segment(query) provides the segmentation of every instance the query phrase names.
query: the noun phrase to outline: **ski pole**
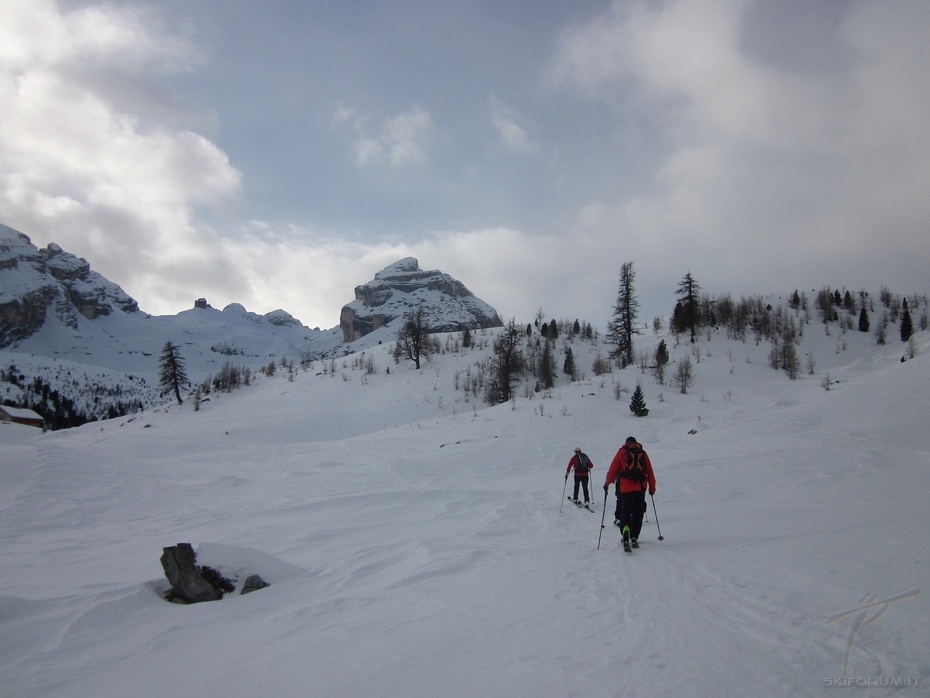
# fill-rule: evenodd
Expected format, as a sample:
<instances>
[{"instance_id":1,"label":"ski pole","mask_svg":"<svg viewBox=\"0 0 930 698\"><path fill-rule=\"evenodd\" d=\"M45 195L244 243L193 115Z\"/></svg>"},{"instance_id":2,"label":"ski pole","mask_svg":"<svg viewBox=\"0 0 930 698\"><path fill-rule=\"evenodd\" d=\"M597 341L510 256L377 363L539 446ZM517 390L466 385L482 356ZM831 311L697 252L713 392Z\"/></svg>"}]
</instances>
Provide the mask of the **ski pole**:
<instances>
[{"instance_id":1,"label":"ski pole","mask_svg":"<svg viewBox=\"0 0 930 698\"><path fill-rule=\"evenodd\" d=\"M604 522L606 513L607 493L605 489L604 504L602 513L602 517L599 535L597 549L599 550L602 534L605 527Z\"/></svg>"},{"instance_id":2,"label":"ski pole","mask_svg":"<svg viewBox=\"0 0 930 698\"><path fill-rule=\"evenodd\" d=\"M650 498L651 498L658 531L659 534L658 539L659 541L663 541L664 537L661 533L661 529L659 523L657 512L653 495L650 494Z\"/></svg>"},{"instance_id":3,"label":"ski pole","mask_svg":"<svg viewBox=\"0 0 930 698\"><path fill-rule=\"evenodd\" d=\"M567 473L565 479L565 483L563 486L563 491L561 499L560 507L559 512L560 514L562 511L562 505L563 507L566 496L565 498L565 493L567 486Z\"/></svg>"}]
</instances>

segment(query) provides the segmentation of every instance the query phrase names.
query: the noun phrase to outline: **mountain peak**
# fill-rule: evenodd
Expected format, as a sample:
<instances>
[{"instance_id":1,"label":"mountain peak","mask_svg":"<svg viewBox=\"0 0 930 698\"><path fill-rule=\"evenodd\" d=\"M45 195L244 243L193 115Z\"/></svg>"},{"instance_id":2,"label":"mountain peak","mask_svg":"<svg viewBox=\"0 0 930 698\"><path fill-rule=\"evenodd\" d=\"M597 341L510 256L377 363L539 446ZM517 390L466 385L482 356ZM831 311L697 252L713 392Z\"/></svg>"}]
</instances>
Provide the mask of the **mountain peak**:
<instances>
[{"instance_id":1,"label":"mountain peak","mask_svg":"<svg viewBox=\"0 0 930 698\"><path fill-rule=\"evenodd\" d=\"M438 270L422 271L416 258L406 257L384 268L365 284L355 287L355 300L343 306L340 321L344 342L348 343L403 319L413 308L423 308L425 320L431 332L453 331L466 327L473 329L502 326L497 310L472 294L461 282Z\"/></svg>"},{"instance_id":2,"label":"mountain peak","mask_svg":"<svg viewBox=\"0 0 930 698\"><path fill-rule=\"evenodd\" d=\"M119 311L126 313L138 312L138 304L118 286L92 270L87 260L66 252L56 243L51 243L44 249L38 249L26 235L6 226L0 226L0 348L29 337L41 328L51 318L74 330L78 328L81 317L91 320Z\"/></svg>"},{"instance_id":3,"label":"mountain peak","mask_svg":"<svg viewBox=\"0 0 930 698\"><path fill-rule=\"evenodd\" d=\"M391 278L397 276L421 271L417 259L413 257L406 257L386 267L375 275L375 279Z\"/></svg>"}]
</instances>

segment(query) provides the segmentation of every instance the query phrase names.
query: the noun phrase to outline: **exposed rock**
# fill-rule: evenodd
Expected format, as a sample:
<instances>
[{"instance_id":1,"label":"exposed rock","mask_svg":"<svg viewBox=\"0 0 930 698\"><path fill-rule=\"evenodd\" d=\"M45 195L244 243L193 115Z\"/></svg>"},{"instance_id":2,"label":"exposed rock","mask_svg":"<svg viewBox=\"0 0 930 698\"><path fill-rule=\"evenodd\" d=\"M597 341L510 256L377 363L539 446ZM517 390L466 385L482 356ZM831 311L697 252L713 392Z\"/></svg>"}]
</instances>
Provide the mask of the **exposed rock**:
<instances>
[{"instance_id":1,"label":"exposed rock","mask_svg":"<svg viewBox=\"0 0 930 698\"><path fill-rule=\"evenodd\" d=\"M187 543L180 543L176 546L164 548L161 563L171 587L165 598L171 602L188 604L207 601L220 600L223 596L223 590L215 587L205 578L200 568L196 567L196 556L191 545Z\"/></svg>"},{"instance_id":2,"label":"exposed rock","mask_svg":"<svg viewBox=\"0 0 930 698\"><path fill-rule=\"evenodd\" d=\"M282 309L278 309L265 314L263 317L266 321L272 325L282 327L292 326L296 327L300 326L301 323L291 315Z\"/></svg>"},{"instance_id":3,"label":"exposed rock","mask_svg":"<svg viewBox=\"0 0 930 698\"><path fill-rule=\"evenodd\" d=\"M431 332L453 331L465 328L474 329L503 326L495 309L472 294L461 282L438 270L426 271L420 269L416 258L409 257L400 260L377 273L372 281L355 288L355 300L341 308L340 323L344 342L351 342L395 321L403 318L414 308L423 307L425 320Z\"/></svg>"},{"instance_id":4,"label":"exposed rock","mask_svg":"<svg viewBox=\"0 0 930 698\"><path fill-rule=\"evenodd\" d=\"M191 545L187 543L180 543L176 546L163 549L162 565L171 587L163 597L172 603L189 604L222 599L224 594L234 592L236 580L225 577L221 571L206 565L200 566L196 565L196 555ZM241 596L271 586L259 574L251 574L246 579L240 592Z\"/></svg>"},{"instance_id":5,"label":"exposed rock","mask_svg":"<svg viewBox=\"0 0 930 698\"><path fill-rule=\"evenodd\" d=\"M270 585L258 575L250 575L245 582L240 593L242 595L268 587Z\"/></svg>"},{"instance_id":6,"label":"exposed rock","mask_svg":"<svg viewBox=\"0 0 930 698\"><path fill-rule=\"evenodd\" d=\"M52 243L40 251L33 245L29 237L6 226L0 225L0 349L29 337L41 328L50 317L55 317L68 327L78 329L79 316L90 320L119 311L127 313L138 312L138 304L119 287L92 270L88 262L62 250L57 244Z\"/></svg>"}]
</instances>

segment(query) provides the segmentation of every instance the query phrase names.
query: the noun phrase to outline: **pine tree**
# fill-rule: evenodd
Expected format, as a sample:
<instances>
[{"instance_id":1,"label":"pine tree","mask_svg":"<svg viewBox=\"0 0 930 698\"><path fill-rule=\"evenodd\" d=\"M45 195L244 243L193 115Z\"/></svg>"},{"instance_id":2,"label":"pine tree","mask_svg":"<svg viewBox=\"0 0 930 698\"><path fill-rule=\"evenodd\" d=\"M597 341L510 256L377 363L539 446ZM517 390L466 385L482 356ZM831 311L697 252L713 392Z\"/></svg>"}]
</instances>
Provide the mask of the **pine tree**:
<instances>
[{"instance_id":1,"label":"pine tree","mask_svg":"<svg viewBox=\"0 0 930 698\"><path fill-rule=\"evenodd\" d=\"M633 344L633 335L638 333L636 326L639 304L634 288L635 272L632 262L625 262L621 268L617 300L613 310L613 315L607 330L608 335L607 340L614 347L610 354L611 358L619 361L621 368L632 364L634 359Z\"/></svg>"},{"instance_id":2,"label":"pine tree","mask_svg":"<svg viewBox=\"0 0 930 698\"><path fill-rule=\"evenodd\" d=\"M659 384L665 384L665 369L670 359L668 350L664 339L660 341L655 353L655 367L654 374L656 379Z\"/></svg>"},{"instance_id":3,"label":"pine tree","mask_svg":"<svg viewBox=\"0 0 930 698\"><path fill-rule=\"evenodd\" d=\"M663 338L660 342L656 350L655 360L657 365L658 364L664 365L668 363L670 359L669 354L665 340Z\"/></svg>"},{"instance_id":4,"label":"pine tree","mask_svg":"<svg viewBox=\"0 0 930 698\"><path fill-rule=\"evenodd\" d=\"M181 385L188 382L183 359L180 355L178 345L173 345L170 340L164 346L160 359L160 386L166 391L173 391L179 405L183 403L180 393Z\"/></svg>"},{"instance_id":5,"label":"pine tree","mask_svg":"<svg viewBox=\"0 0 930 698\"><path fill-rule=\"evenodd\" d=\"M900 336L902 341L907 342L913 333L913 325L909 310L905 309L903 312L900 323Z\"/></svg>"},{"instance_id":6,"label":"pine tree","mask_svg":"<svg viewBox=\"0 0 930 698\"><path fill-rule=\"evenodd\" d=\"M700 286L689 271L681 280L675 293L679 298L674 318L676 331L680 332L686 329L690 330L690 342L696 342L696 328L699 323L699 317L698 306Z\"/></svg>"},{"instance_id":7,"label":"pine tree","mask_svg":"<svg viewBox=\"0 0 930 698\"><path fill-rule=\"evenodd\" d=\"M641 386L637 385L632 397L630 405L630 410L636 417L643 417L648 415L649 410L647 409Z\"/></svg>"},{"instance_id":8,"label":"pine tree","mask_svg":"<svg viewBox=\"0 0 930 698\"><path fill-rule=\"evenodd\" d=\"M864 332L869 332L870 328L870 323L867 311L865 305L863 304L860 310L858 322L858 327L859 331Z\"/></svg>"},{"instance_id":9,"label":"pine tree","mask_svg":"<svg viewBox=\"0 0 930 698\"><path fill-rule=\"evenodd\" d=\"M572 380L575 380L575 376L576 368L572 350L571 347L567 347L563 367L563 373L571 376Z\"/></svg>"},{"instance_id":10,"label":"pine tree","mask_svg":"<svg viewBox=\"0 0 930 698\"><path fill-rule=\"evenodd\" d=\"M856 303L854 299L848 290L844 293L843 302L843 307L851 313L855 312L856 308Z\"/></svg>"}]
</instances>

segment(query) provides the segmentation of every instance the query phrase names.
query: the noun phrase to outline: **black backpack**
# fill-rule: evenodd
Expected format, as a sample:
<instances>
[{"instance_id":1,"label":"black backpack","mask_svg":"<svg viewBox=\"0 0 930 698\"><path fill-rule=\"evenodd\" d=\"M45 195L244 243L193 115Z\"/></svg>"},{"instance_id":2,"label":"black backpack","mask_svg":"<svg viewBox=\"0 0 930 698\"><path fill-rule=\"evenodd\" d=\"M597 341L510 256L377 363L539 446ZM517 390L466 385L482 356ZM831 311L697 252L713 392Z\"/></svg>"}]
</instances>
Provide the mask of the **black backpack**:
<instances>
[{"instance_id":1,"label":"black backpack","mask_svg":"<svg viewBox=\"0 0 930 698\"><path fill-rule=\"evenodd\" d=\"M626 479L636 482L645 482L647 477L644 452L640 446L631 447L629 444L626 448L626 468L621 472L620 477Z\"/></svg>"},{"instance_id":2,"label":"black backpack","mask_svg":"<svg viewBox=\"0 0 930 698\"><path fill-rule=\"evenodd\" d=\"M587 474L590 468L590 462L586 454L582 453L579 453L577 459L576 465L574 469L577 475L583 475Z\"/></svg>"}]
</instances>

